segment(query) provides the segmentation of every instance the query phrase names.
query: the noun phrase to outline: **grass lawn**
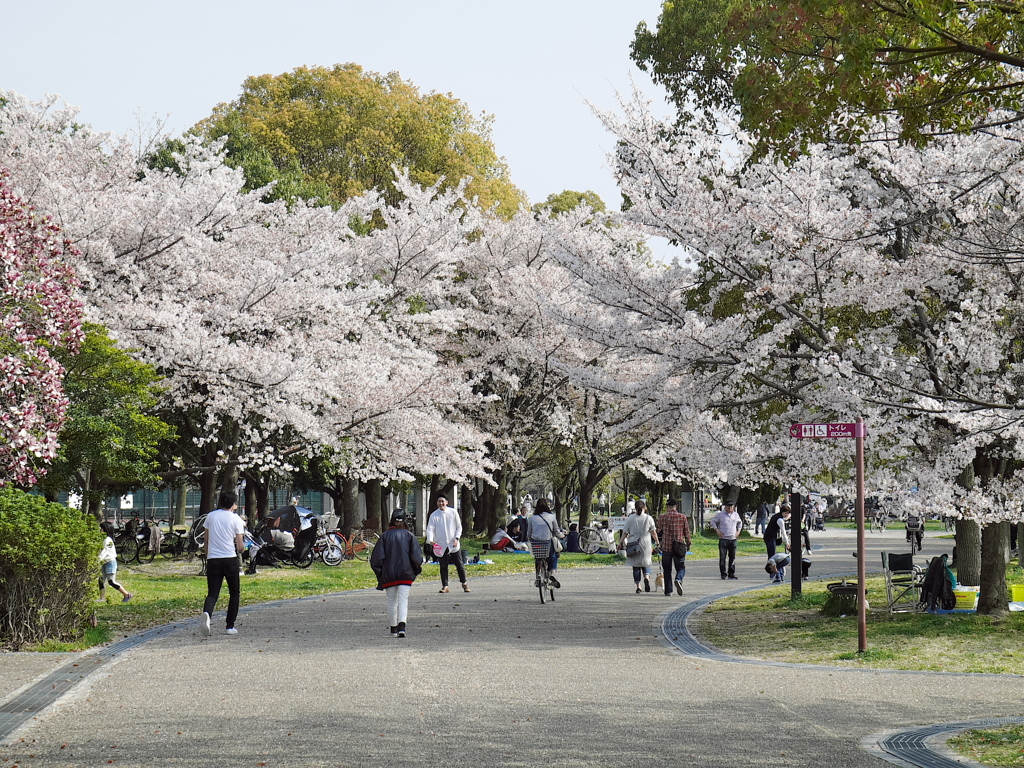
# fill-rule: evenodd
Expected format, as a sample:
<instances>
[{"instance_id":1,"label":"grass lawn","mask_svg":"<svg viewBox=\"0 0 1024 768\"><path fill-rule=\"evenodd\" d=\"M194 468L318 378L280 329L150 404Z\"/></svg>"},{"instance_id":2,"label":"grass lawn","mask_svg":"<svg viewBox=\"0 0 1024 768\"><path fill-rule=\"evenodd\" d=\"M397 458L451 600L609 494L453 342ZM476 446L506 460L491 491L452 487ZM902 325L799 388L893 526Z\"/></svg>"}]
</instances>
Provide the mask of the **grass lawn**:
<instances>
[{"instance_id":1,"label":"grass lawn","mask_svg":"<svg viewBox=\"0 0 1024 768\"><path fill-rule=\"evenodd\" d=\"M957 753L986 765L999 766L1024 766L1024 725L1016 725L1001 729L967 731L949 739L946 744Z\"/></svg>"},{"instance_id":2,"label":"grass lawn","mask_svg":"<svg viewBox=\"0 0 1024 768\"><path fill-rule=\"evenodd\" d=\"M924 613L887 613L884 580L879 577L867 579L868 602L872 606L867 617L867 651L858 654L858 625L856 616L830 617L821 612L828 596L824 582L804 582L802 598L793 602L788 584L726 598L713 603L691 623L697 637L728 653L779 661L892 669L1024 674L1024 612L1012 613L1001 622L975 614L932 615ZM1024 583L1024 575L1019 567L1008 567L1008 583Z\"/></svg>"}]
</instances>

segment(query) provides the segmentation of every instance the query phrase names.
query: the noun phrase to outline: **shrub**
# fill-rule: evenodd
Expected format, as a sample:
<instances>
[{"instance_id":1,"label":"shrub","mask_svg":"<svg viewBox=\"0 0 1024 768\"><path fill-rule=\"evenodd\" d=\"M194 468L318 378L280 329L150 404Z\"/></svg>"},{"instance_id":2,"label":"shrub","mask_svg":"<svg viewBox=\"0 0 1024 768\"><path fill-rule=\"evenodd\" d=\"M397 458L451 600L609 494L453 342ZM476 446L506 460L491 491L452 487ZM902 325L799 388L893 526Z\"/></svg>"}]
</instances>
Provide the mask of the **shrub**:
<instances>
[{"instance_id":1,"label":"shrub","mask_svg":"<svg viewBox=\"0 0 1024 768\"><path fill-rule=\"evenodd\" d=\"M68 639L80 636L91 613L91 602L99 570L98 555L102 545L103 536L94 520L80 512L10 488L0 490L0 638L15 648L47 639Z\"/></svg>"}]
</instances>

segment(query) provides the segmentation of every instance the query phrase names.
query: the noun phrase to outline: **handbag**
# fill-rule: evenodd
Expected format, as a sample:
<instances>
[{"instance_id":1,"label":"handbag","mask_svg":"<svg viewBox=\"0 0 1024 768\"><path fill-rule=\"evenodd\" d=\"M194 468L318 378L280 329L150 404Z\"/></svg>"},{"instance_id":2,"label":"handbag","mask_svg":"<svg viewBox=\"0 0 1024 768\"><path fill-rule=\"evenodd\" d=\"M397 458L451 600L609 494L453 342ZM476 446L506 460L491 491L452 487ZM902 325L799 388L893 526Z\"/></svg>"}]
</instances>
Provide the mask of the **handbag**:
<instances>
[{"instance_id":1,"label":"handbag","mask_svg":"<svg viewBox=\"0 0 1024 768\"><path fill-rule=\"evenodd\" d=\"M672 554L677 557L685 557L687 553L687 547L686 542L678 541L673 541L672 546Z\"/></svg>"},{"instance_id":2,"label":"handbag","mask_svg":"<svg viewBox=\"0 0 1024 768\"><path fill-rule=\"evenodd\" d=\"M552 534L551 539L551 545L554 552L557 553L561 552L563 550L563 546L561 541L558 536L557 533L549 522L548 527Z\"/></svg>"},{"instance_id":3,"label":"handbag","mask_svg":"<svg viewBox=\"0 0 1024 768\"><path fill-rule=\"evenodd\" d=\"M627 557L635 557L642 554L643 549L639 540L632 542L628 542L626 546L626 553Z\"/></svg>"}]
</instances>

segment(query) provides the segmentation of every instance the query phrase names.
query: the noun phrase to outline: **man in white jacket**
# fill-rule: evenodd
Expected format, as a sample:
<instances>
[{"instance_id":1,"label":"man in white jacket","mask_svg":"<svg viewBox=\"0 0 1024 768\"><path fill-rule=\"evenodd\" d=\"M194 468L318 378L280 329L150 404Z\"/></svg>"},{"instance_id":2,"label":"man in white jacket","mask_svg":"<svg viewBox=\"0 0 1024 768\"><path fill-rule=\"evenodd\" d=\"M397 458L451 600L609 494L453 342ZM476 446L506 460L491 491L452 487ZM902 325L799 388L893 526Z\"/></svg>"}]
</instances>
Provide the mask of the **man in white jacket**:
<instances>
[{"instance_id":1,"label":"man in white jacket","mask_svg":"<svg viewBox=\"0 0 1024 768\"><path fill-rule=\"evenodd\" d=\"M470 592L462 559L460 544L462 533L462 521L456 510L447 506L447 498L442 495L437 497L437 508L429 517L425 533L426 543L433 547L434 554L439 558L441 585L440 593L448 593L448 568L450 563L455 566L462 587L465 592Z\"/></svg>"}]
</instances>

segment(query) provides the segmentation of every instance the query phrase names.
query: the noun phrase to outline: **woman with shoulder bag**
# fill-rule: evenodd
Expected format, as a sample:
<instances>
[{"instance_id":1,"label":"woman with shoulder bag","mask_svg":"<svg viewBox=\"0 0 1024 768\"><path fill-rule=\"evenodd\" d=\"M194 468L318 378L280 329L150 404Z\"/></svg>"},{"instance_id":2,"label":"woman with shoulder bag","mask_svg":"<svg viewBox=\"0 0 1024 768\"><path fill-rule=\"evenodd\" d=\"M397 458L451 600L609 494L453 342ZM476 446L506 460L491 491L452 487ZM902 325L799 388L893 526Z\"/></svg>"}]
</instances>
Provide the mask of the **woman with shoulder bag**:
<instances>
[{"instance_id":1,"label":"woman with shoulder bag","mask_svg":"<svg viewBox=\"0 0 1024 768\"><path fill-rule=\"evenodd\" d=\"M653 558L653 546L657 544L657 536L655 530L655 524L651 516L647 513L645 502L638 500L635 505L634 512L628 516L623 532L627 559L627 563L632 567L636 593L641 593L640 583L642 579L644 586L642 591L651 592L650 577Z\"/></svg>"},{"instance_id":2,"label":"woman with shoulder bag","mask_svg":"<svg viewBox=\"0 0 1024 768\"><path fill-rule=\"evenodd\" d=\"M561 536L557 526L557 520L552 512L546 499L541 499L537 502L535 511L528 519L528 537L531 542L550 542L548 562L550 574L549 579L552 586L560 589L560 584L555 575L562 546L560 540Z\"/></svg>"}]
</instances>

